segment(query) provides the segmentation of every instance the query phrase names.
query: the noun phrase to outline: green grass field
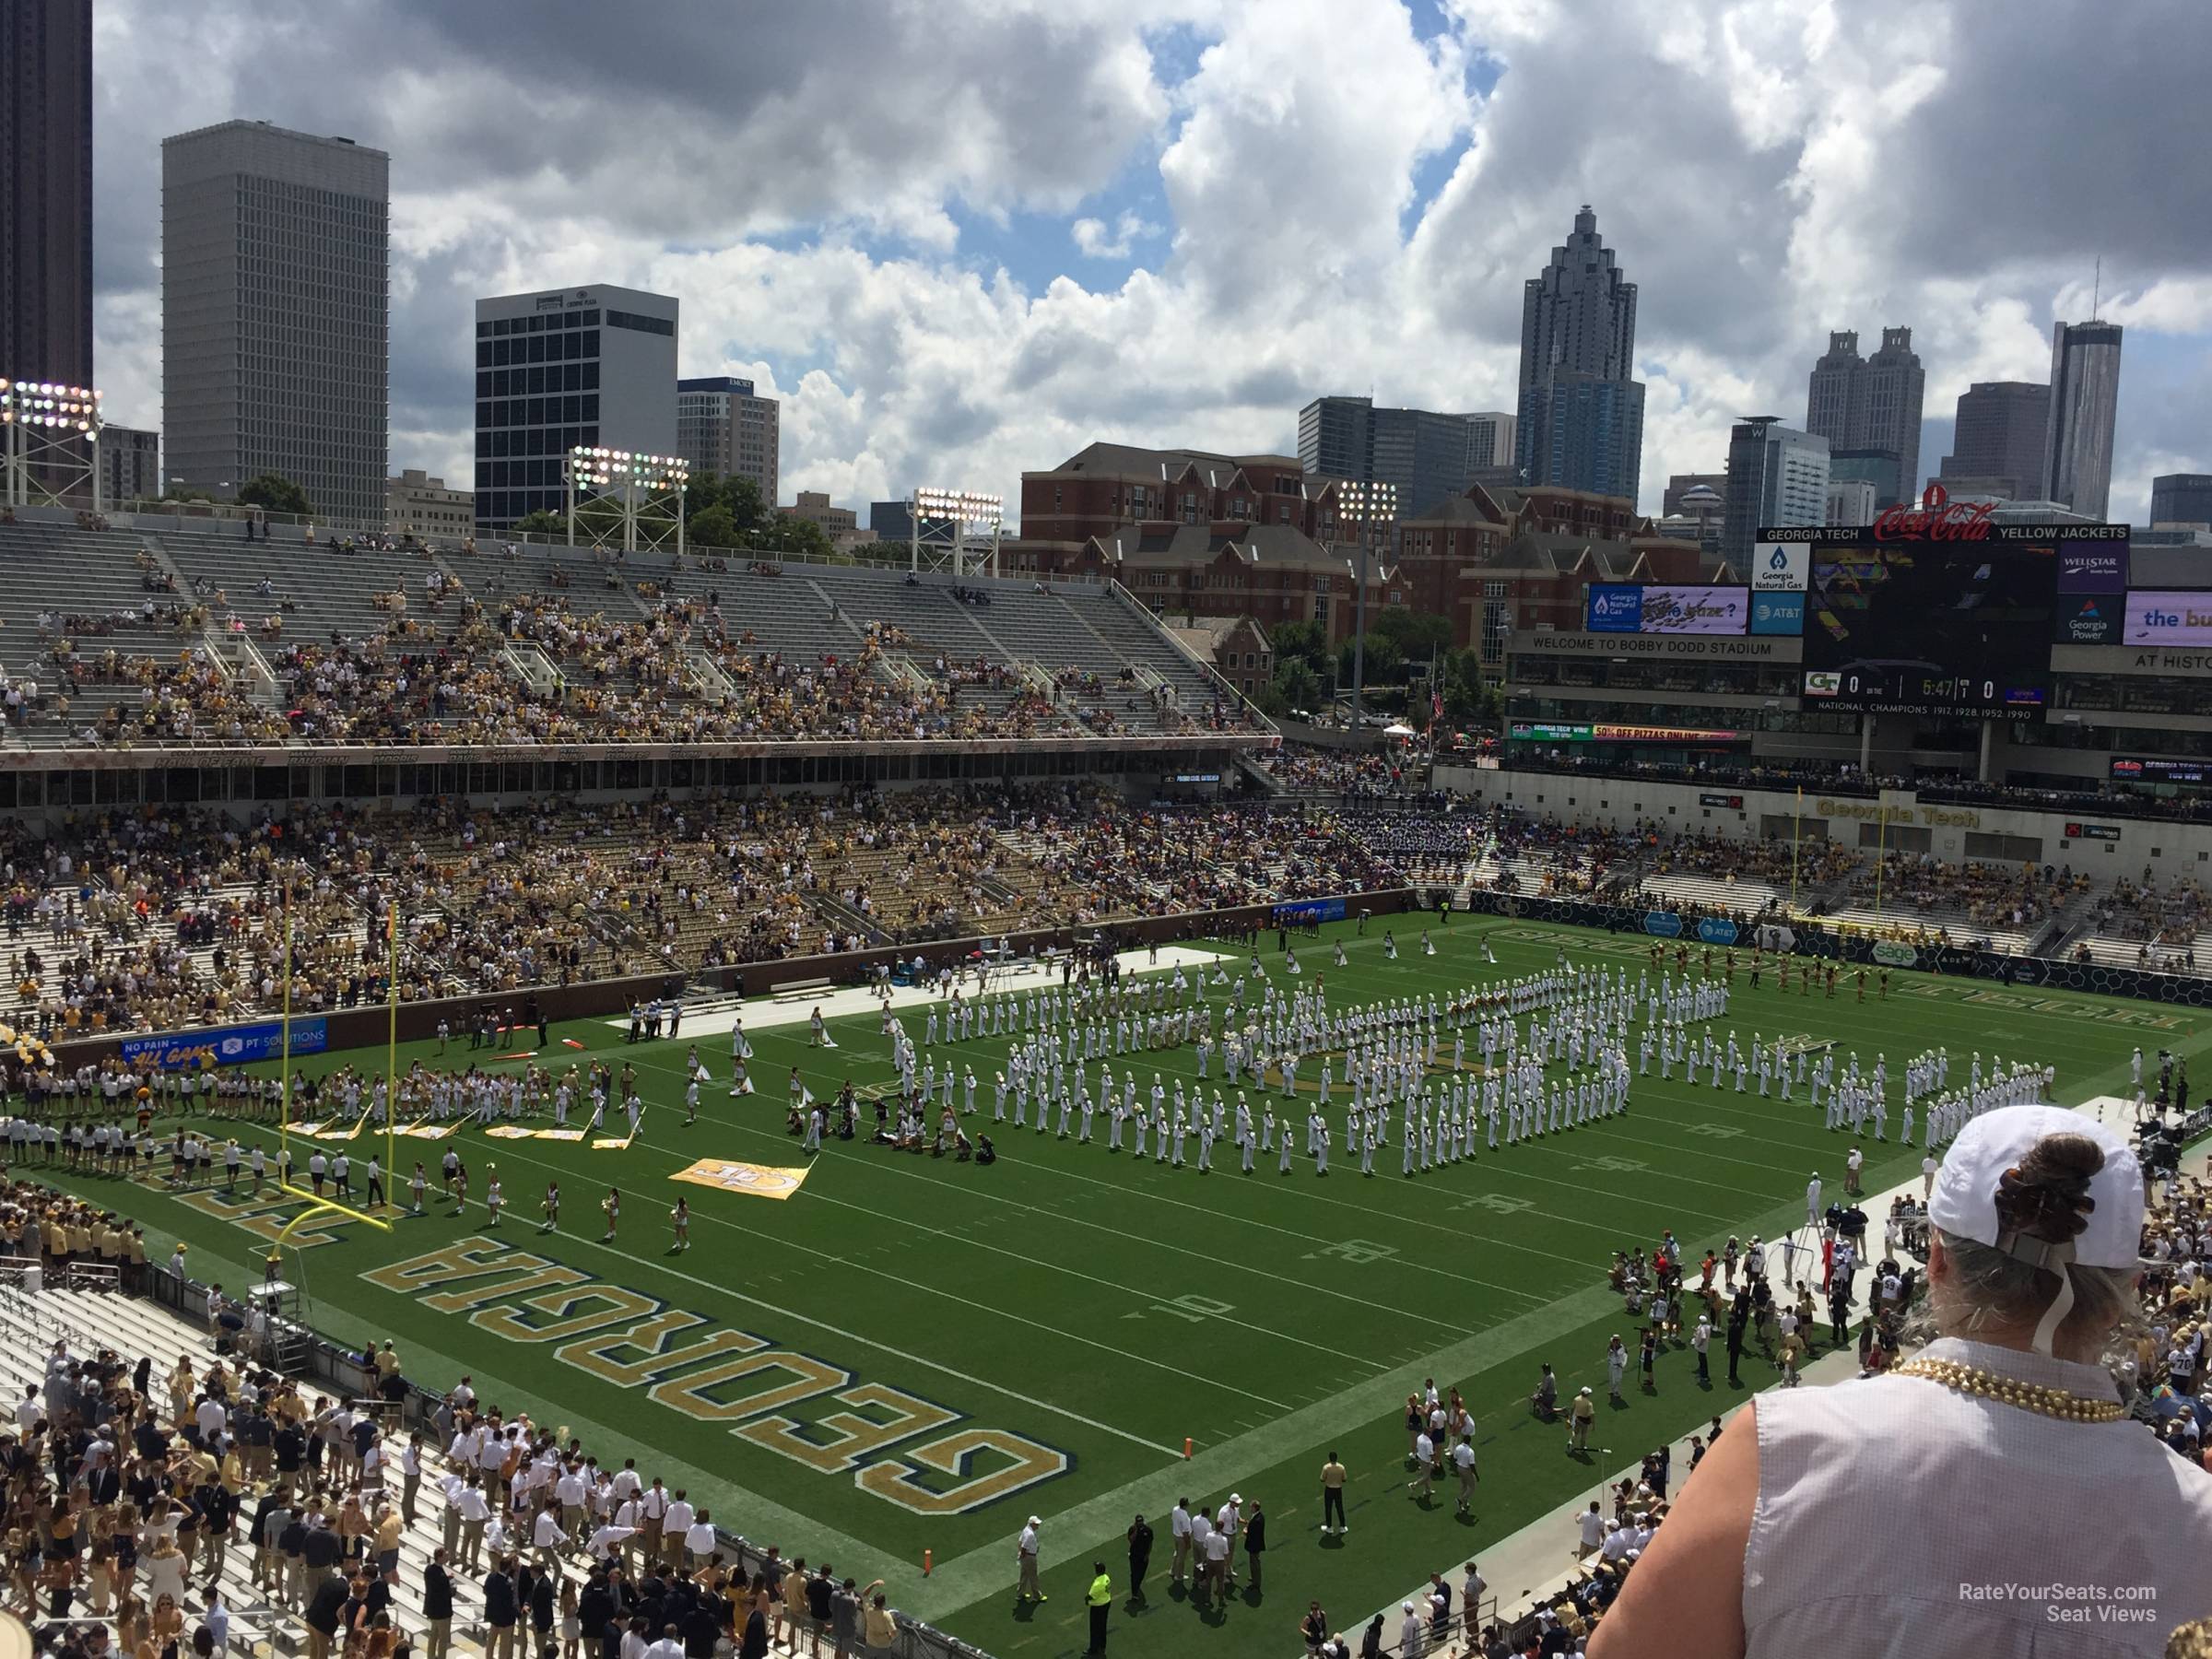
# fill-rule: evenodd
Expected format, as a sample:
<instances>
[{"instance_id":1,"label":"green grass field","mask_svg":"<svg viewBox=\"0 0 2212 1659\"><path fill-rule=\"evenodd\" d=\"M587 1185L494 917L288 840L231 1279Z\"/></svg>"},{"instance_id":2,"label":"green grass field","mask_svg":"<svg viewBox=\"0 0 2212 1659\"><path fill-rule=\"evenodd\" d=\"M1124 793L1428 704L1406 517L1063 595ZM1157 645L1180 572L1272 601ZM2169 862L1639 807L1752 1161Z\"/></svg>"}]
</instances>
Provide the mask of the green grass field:
<instances>
[{"instance_id":1,"label":"green grass field","mask_svg":"<svg viewBox=\"0 0 2212 1659\"><path fill-rule=\"evenodd\" d=\"M438 1388L468 1371L483 1399L559 1426L686 1488L732 1530L889 1586L894 1603L994 1653L1073 1653L1084 1647L1082 1589L1100 1555L1125 1595L1123 1531L1141 1510L1160 1534L1147 1603L1119 1608L1115 1625L1168 1651L1223 1656L1285 1653L1310 1595L1347 1624L1594 1486L1606 1472L1734 1403L1739 1390L1698 1388L1687 1350L1662 1359L1658 1392L1600 1417L1602 1456L1578 1463L1523 1404L1545 1359L1568 1389L1603 1380L1606 1336L1625 1324L1603 1275L1612 1252L1675 1231L1692 1258L1710 1243L1799 1223L1812 1168L1840 1192L1844 1144L1808 1105L1640 1078L1630 1112L1406 1181L1392 1142L1367 1181L1352 1167L1239 1175L1226 1144L1210 1176L1103 1149L1007 1128L994 1168L834 1142L788 1202L670 1182L704 1156L784 1166L803 1161L783 1127L782 1077L796 1063L818 1095L891 1076L874 1015L837 1022L837 1051L809 1050L805 1026L751 1031L759 1095L726 1098L727 1038L698 1034L716 1079L698 1126L681 1127L683 1041L630 1047L604 1024L559 1027L547 1060L565 1066L564 1036L638 1064L652 1108L641 1140L620 1152L540 1140L400 1141L402 1168L459 1144L476 1176L499 1164L510 1213L492 1233L479 1202L377 1229L316 1221L300 1238L318 1324L342 1339L396 1337L411 1378ZM2061 1100L2120 1089L2133 1046L2200 1054L2209 1041L2203 1015L1898 973L1886 1001L1750 990L1741 971L1726 1030L1824 1040L1890 1059L1893 1100L1906 1058L1935 1044L2055 1065ZM1383 960L1381 937L1344 935L1351 966L1326 972L1332 1006L1510 978L1570 959L1642 965L1649 941L1465 917L1436 931L1440 955ZM1166 1511L1180 1495L1217 1505L1231 1488L1264 1501L1272 1529L1265 1594L1203 1613L1166 1588ZM191 1247L195 1277L242 1283L295 1203L76 1182ZM1463 1388L1480 1415L1481 1501L1471 1520L1406 1495L1400 1404L1427 1377ZM1013 1538L1030 1512L1045 1517L1046 1605L1016 1606ZM1351 1468L1349 1537L1322 1539L1316 1472L1332 1447ZM1896 1144L1869 1148L1869 1191L1906 1179L1922 1155ZM619 1239L603 1244L596 1202L611 1182L628 1200ZM564 1187L563 1230L540 1233L536 1202L550 1177ZM693 1248L669 1254L668 1206L690 1199ZM1005 1040L954 1049L986 1079L1002 1063ZM1188 1049L1136 1062L1191 1076ZM1328 952L1301 943L1309 973Z\"/></svg>"}]
</instances>

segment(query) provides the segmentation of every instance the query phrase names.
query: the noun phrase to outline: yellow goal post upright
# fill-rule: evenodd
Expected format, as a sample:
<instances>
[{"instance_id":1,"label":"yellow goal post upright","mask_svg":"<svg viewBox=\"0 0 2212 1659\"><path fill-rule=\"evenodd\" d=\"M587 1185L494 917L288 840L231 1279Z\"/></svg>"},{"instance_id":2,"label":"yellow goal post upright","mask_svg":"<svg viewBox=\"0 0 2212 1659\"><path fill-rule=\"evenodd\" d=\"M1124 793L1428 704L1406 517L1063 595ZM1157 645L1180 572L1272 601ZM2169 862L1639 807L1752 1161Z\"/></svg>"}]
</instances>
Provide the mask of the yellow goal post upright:
<instances>
[{"instance_id":1,"label":"yellow goal post upright","mask_svg":"<svg viewBox=\"0 0 2212 1659\"><path fill-rule=\"evenodd\" d=\"M279 1108L280 1168L278 1188L281 1193L302 1201L305 1206L284 1225L270 1253L274 1263L295 1231L312 1219L333 1217L357 1222L390 1233L393 1222L301 1185L292 1175L291 1076L294 928L289 904L290 883L284 884L284 957L279 1041L280 1059ZM392 1124L395 1113L396 1075L387 1086L385 1175L387 1206L392 1177ZM387 1064L396 1065L396 977L394 973L387 1017L391 1025ZM396 960L396 906L386 917L394 965Z\"/></svg>"}]
</instances>

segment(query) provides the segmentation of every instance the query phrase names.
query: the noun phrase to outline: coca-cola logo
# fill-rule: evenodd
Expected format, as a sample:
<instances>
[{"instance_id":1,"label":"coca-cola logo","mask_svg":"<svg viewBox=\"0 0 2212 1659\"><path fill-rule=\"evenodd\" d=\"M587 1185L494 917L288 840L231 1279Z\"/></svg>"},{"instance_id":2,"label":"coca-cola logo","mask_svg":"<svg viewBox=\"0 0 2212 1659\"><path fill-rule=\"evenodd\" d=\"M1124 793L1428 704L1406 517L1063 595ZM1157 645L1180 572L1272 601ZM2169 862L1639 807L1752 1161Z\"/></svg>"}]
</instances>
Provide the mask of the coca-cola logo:
<instances>
[{"instance_id":1,"label":"coca-cola logo","mask_svg":"<svg viewBox=\"0 0 2212 1659\"><path fill-rule=\"evenodd\" d=\"M1878 541L1914 539L1943 541L1977 541L1989 539L1994 502L1950 504L1946 489L1933 482L1925 489L1921 509L1912 511L1900 502L1881 511L1872 526L1874 537Z\"/></svg>"}]
</instances>

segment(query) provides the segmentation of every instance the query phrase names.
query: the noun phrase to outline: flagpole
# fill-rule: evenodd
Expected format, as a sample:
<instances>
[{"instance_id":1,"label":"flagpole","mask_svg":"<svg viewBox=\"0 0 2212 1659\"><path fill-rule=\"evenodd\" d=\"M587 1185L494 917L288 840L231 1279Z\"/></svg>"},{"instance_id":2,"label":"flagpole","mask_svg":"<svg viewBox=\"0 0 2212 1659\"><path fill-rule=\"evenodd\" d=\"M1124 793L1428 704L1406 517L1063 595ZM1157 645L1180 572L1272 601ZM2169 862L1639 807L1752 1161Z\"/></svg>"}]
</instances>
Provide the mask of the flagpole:
<instances>
[{"instance_id":1,"label":"flagpole","mask_svg":"<svg viewBox=\"0 0 2212 1659\"><path fill-rule=\"evenodd\" d=\"M1877 809L1877 880L1876 912L1878 919L1882 912L1884 877L1886 874L1886 832L1888 809L1884 802Z\"/></svg>"},{"instance_id":2,"label":"flagpole","mask_svg":"<svg viewBox=\"0 0 2212 1659\"><path fill-rule=\"evenodd\" d=\"M288 1183L288 1142L291 1102L290 1085L293 924L289 903L290 876L281 874L284 919L284 956L280 1035L280 1088L279 1091L280 1150L288 1170L279 1171L279 1187Z\"/></svg>"},{"instance_id":3,"label":"flagpole","mask_svg":"<svg viewBox=\"0 0 2212 1659\"><path fill-rule=\"evenodd\" d=\"M396 1179L395 1128L397 1107L396 1041L398 942L397 938L398 907L394 899L388 911L387 926L389 944L388 982L388 1081L385 1126L386 1141L385 1197L388 1205L393 1185Z\"/></svg>"},{"instance_id":4,"label":"flagpole","mask_svg":"<svg viewBox=\"0 0 2212 1659\"><path fill-rule=\"evenodd\" d=\"M1796 787L1796 803L1793 836L1792 887L1792 909L1796 906L1798 895L1799 847L1802 827L1803 790L1801 785Z\"/></svg>"}]
</instances>

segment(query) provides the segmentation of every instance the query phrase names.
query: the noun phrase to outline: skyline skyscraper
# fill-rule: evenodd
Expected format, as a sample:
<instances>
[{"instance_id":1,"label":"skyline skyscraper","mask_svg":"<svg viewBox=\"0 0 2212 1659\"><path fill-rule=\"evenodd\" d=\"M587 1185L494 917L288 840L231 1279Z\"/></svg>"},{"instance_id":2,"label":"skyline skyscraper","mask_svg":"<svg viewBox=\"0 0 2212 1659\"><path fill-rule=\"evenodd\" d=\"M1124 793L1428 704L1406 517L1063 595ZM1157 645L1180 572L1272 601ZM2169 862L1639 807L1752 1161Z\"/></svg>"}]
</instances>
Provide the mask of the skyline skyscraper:
<instances>
[{"instance_id":1,"label":"skyline skyscraper","mask_svg":"<svg viewBox=\"0 0 2212 1659\"><path fill-rule=\"evenodd\" d=\"M1389 483L1396 488L1399 516L1407 518L1466 490L1478 470L1510 462L1515 417L1500 411L1457 414L1413 408L1376 407L1369 397L1335 395L1314 398L1299 412L1298 455L1306 474L1367 483Z\"/></svg>"},{"instance_id":2,"label":"skyline skyscraper","mask_svg":"<svg viewBox=\"0 0 2212 1659\"><path fill-rule=\"evenodd\" d=\"M7 159L0 175L0 376L93 387L92 23L90 0L0 0L0 145Z\"/></svg>"},{"instance_id":3,"label":"skyline skyscraper","mask_svg":"<svg viewBox=\"0 0 2212 1659\"><path fill-rule=\"evenodd\" d=\"M241 484L266 471L300 484L319 518L381 526L388 476L389 157L343 137L316 136L240 119L171 136L162 146L162 306L163 446L168 479L229 500Z\"/></svg>"},{"instance_id":4,"label":"skyline skyscraper","mask_svg":"<svg viewBox=\"0 0 2212 1659\"><path fill-rule=\"evenodd\" d=\"M481 298L476 303L476 512L479 528L502 529L535 512L561 512L567 501L565 465L571 449L582 444L673 457L678 453L677 372L679 302L673 297L602 284Z\"/></svg>"},{"instance_id":5,"label":"skyline skyscraper","mask_svg":"<svg viewBox=\"0 0 2212 1659\"><path fill-rule=\"evenodd\" d=\"M1825 438L1785 427L1776 416L1747 418L1732 426L1719 551L1743 574L1762 526L1818 525L1826 518L1830 476L1830 444Z\"/></svg>"},{"instance_id":6,"label":"skyline skyscraper","mask_svg":"<svg viewBox=\"0 0 2212 1659\"><path fill-rule=\"evenodd\" d=\"M1594 209L1584 204L1575 216L1572 232L1540 274L1524 284L1514 460L1522 481L1636 498L1640 477L1643 384L1633 378L1637 292L1597 232Z\"/></svg>"},{"instance_id":7,"label":"skyline skyscraper","mask_svg":"<svg viewBox=\"0 0 2212 1659\"><path fill-rule=\"evenodd\" d=\"M2079 324L2053 324L2050 404L2044 446L2043 495L2092 519L2102 519L2108 511L2123 335L2122 325L2094 320Z\"/></svg>"},{"instance_id":8,"label":"skyline skyscraper","mask_svg":"<svg viewBox=\"0 0 2212 1659\"><path fill-rule=\"evenodd\" d=\"M677 453L690 465L696 477L736 476L751 479L767 509L776 508L780 488L780 400L757 394L754 381L726 376L684 378L677 382Z\"/></svg>"},{"instance_id":9,"label":"skyline skyscraper","mask_svg":"<svg viewBox=\"0 0 2212 1659\"><path fill-rule=\"evenodd\" d=\"M1958 399L1952 453L1943 457L1938 477L1948 485L1954 480L2001 490L2014 500L2040 499L2043 494L2044 443L2047 436L2051 387L2043 383L2013 382L1974 382Z\"/></svg>"},{"instance_id":10,"label":"skyline skyscraper","mask_svg":"<svg viewBox=\"0 0 2212 1659\"><path fill-rule=\"evenodd\" d=\"M1877 507L1915 496L1920 485L1918 467L1925 372L1912 347L1910 327L1884 327L1881 347L1871 358L1861 358L1856 331L1831 331L1828 347L1809 375L1806 432L1826 439L1832 450L1888 450L1898 455L1898 494L1877 501Z\"/></svg>"}]
</instances>

